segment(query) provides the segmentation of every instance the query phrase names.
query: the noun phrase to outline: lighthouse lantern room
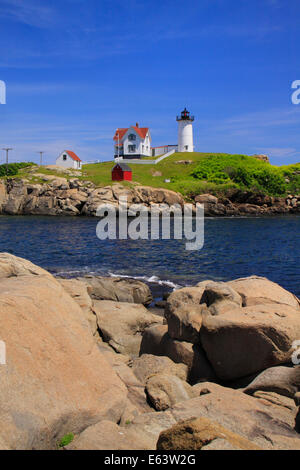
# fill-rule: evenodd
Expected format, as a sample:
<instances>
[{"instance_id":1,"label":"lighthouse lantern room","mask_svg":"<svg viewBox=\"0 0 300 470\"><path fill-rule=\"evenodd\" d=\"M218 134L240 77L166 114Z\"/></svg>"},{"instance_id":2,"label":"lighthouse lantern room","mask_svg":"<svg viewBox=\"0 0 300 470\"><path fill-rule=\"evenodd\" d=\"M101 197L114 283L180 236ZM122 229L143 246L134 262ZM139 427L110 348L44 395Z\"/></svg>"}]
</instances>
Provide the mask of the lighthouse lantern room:
<instances>
[{"instance_id":1,"label":"lighthouse lantern room","mask_svg":"<svg viewBox=\"0 0 300 470\"><path fill-rule=\"evenodd\" d=\"M192 124L194 120L194 116L190 116L189 110L188 112L186 108L181 112L181 116L177 116L176 119L178 123L178 152L194 152L193 137L193 126Z\"/></svg>"}]
</instances>

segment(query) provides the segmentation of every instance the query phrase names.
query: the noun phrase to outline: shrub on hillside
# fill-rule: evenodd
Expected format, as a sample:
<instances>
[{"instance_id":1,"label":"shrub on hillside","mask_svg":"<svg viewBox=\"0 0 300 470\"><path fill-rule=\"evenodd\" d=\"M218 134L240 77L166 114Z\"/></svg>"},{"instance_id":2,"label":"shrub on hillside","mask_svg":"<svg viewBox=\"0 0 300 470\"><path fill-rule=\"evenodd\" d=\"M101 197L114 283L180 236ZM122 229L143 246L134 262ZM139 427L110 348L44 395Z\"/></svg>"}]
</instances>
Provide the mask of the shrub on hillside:
<instances>
[{"instance_id":1,"label":"shrub on hillside","mask_svg":"<svg viewBox=\"0 0 300 470\"><path fill-rule=\"evenodd\" d=\"M9 165L4 164L2 165L0 165L0 176L13 176L17 175L18 171L18 169L16 165L14 164L7 164Z\"/></svg>"},{"instance_id":2,"label":"shrub on hillside","mask_svg":"<svg viewBox=\"0 0 300 470\"><path fill-rule=\"evenodd\" d=\"M284 178L287 185L288 191L294 194L299 194L300 190L300 163L296 163L298 164L293 164L286 166L280 167L280 170Z\"/></svg>"},{"instance_id":3,"label":"shrub on hillside","mask_svg":"<svg viewBox=\"0 0 300 470\"><path fill-rule=\"evenodd\" d=\"M35 165L34 163L30 162L20 162L18 163L14 163L4 164L0 165L0 177L7 176L15 176L17 175L19 170L22 169Z\"/></svg>"},{"instance_id":4,"label":"shrub on hillside","mask_svg":"<svg viewBox=\"0 0 300 470\"><path fill-rule=\"evenodd\" d=\"M226 155L222 156L216 155L212 155L202 159L193 171L192 176L197 179L218 184L231 183L235 183L240 189L253 189L274 195L280 195L285 194L288 188L285 178L280 168L275 167L265 162L243 155Z\"/></svg>"}]
</instances>

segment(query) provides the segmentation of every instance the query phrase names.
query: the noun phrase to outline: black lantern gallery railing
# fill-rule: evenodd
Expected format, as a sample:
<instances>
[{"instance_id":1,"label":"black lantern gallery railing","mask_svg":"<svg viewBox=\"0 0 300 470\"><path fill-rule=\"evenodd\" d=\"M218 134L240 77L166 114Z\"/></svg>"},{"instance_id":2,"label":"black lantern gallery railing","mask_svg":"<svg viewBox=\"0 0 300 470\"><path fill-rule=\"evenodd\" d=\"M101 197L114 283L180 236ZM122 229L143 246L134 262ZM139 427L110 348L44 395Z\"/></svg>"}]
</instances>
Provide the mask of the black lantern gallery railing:
<instances>
[{"instance_id":1,"label":"black lantern gallery railing","mask_svg":"<svg viewBox=\"0 0 300 470\"><path fill-rule=\"evenodd\" d=\"M189 110L188 112L186 108L181 112L181 116L177 116L176 119L178 121L186 120L190 121L194 121L194 116L191 116Z\"/></svg>"}]
</instances>

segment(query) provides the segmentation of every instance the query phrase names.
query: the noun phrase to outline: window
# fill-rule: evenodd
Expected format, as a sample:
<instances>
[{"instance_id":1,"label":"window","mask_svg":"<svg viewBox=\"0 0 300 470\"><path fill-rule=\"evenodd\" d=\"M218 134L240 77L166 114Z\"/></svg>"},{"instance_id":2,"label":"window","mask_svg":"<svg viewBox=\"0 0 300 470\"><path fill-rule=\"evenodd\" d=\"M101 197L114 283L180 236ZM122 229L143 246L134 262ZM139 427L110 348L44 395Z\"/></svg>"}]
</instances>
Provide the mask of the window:
<instances>
[{"instance_id":1,"label":"window","mask_svg":"<svg viewBox=\"0 0 300 470\"><path fill-rule=\"evenodd\" d=\"M136 135L134 134L129 134L128 139L130 141L135 141L136 139Z\"/></svg>"},{"instance_id":2,"label":"window","mask_svg":"<svg viewBox=\"0 0 300 470\"><path fill-rule=\"evenodd\" d=\"M67 155L63 155L63 160L66 161L67 159Z\"/></svg>"},{"instance_id":3,"label":"window","mask_svg":"<svg viewBox=\"0 0 300 470\"><path fill-rule=\"evenodd\" d=\"M128 145L128 152L135 152L136 150L136 145Z\"/></svg>"}]
</instances>

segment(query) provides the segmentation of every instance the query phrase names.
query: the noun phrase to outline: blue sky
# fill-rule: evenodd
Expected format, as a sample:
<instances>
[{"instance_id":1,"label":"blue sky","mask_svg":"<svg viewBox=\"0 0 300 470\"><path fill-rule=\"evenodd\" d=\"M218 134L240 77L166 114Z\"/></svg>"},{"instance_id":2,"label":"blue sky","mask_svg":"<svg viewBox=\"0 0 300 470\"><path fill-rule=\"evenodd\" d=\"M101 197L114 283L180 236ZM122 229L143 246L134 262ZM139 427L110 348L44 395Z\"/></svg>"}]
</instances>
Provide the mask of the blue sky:
<instances>
[{"instance_id":1,"label":"blue sky","mask_svg":"<svg viewBox=\"0 0 300 470\"><path fill-rule=\"evenodd\" d=\"M253 153L267 153L271 158L271 163L279 165L300 161L300 107L291 103L291 83L300 78L300 58L298 52L300 37L300 2L296 0L179 0L0 0L0 80L5 80L7 87L7 105L0 105L0 147L13 146L12 160L32 160L38 162L37 151L44 150L46 163L54 163L57 155L66 148L74 150L84 160L108 160L112 158L112 137L116 127L126 127L137 122L142 126L150 126L153 146L177 142L177 124L174 118L186 105L195 116L194 130L195 150L204 152ZM4 152L0 151L0 160L4 161Z\"/></svg>"}]
</instances>

